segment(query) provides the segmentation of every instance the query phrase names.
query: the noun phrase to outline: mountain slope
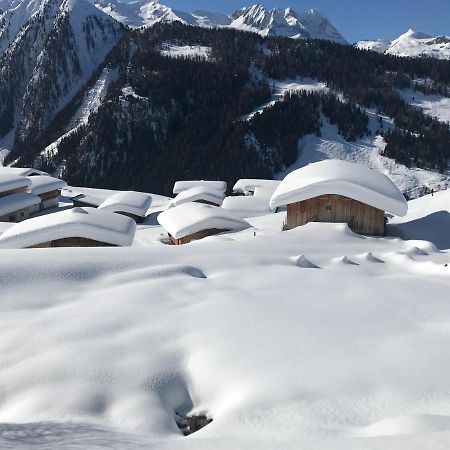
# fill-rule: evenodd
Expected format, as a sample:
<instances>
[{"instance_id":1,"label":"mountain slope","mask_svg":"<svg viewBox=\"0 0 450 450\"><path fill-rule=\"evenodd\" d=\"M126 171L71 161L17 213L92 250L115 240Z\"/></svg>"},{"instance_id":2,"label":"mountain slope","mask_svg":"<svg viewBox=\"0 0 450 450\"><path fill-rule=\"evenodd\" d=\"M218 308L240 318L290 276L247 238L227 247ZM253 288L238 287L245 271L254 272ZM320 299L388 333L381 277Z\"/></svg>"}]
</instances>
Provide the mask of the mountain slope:
<instances>
[{"instance_id":1,"label":"mountain slope","mask_svg":"<svg viewBox=\"0 0 450 450\"><path fill-rule=\"evenodd\" d=\"M44 0L34 15L26 22L13 42L0 60L0 94L5 100L0 106L0 137L15 129L15 144L19 145L31 136L36 137L42 132L58 111L68 103L86 82L108 53L117 43L124 31L122 25L112 19L85 0Z\"/></svg>"},{"instance_id":2,"label":"mountain slope","mask_svg":"<svg viewBox=\"0 0 450 450\"><path fill-rule=\"evenodd\" d=\"M370 50L397 56L410 57L425 57L442 59L446 60L450 60L450 37L446 36L432 37L422 33L410 29L405 33L395 40L391 42L383 40L365 41L360 41L355 44L359 49Z\"/></svg>"}]
</instances>

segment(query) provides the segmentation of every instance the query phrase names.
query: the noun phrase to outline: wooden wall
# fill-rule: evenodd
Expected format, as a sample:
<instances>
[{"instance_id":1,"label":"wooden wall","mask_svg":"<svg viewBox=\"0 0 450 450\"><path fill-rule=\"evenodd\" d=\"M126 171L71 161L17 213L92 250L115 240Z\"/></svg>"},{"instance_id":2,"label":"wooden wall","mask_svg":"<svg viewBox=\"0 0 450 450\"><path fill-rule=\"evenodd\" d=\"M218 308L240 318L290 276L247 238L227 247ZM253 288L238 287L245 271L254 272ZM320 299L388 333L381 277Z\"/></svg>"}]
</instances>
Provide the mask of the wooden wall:
<instances>
[{"instance_id":1,"label":"wooden wall","mask_svg":"<svg viewBox=\"0 0 450 450\"><path fill-rule=\"evenodd\" d=\"M208 230L203 230L185 237L177 239L173 237L173 236L169 234L169 237L171 241L174 245L181 245L186 244L192 241L202 239L208 236L215 235L229 230L221 229L206 229Z\"/></svg>"},{"instance_id":2,"label":"wooden wall","mask_svg":"<svg viewBox=\"0 0 450 450\"><path fill-rule=\"evenodd\" d=\"M291 229L309 222L347 223L352 231L361 234L380 236L384 235L385 227L384 211L378 209L358 201L343 196L332 194L328 194L288 205L286 229Z\"/></svg>"},{"instance_id":3,"label":"wooden wall","mask_svg":"<svg viewBox=\"0 0 450 450\"><path fill-rule=\"evenodd\" d=\"M75 237L70 238L66 238L52 241L39 244L29 247L30 248L42 248L65 247L113 247L114 245L103 242L93 240L85 238Z\"/></svg>"},{"instance_id":4,"label":"wooden wall","mask_svg":"<svg viewBox=\"0 0 450 450\"><path fill-rule=\"evenodd\" d=\"M12 190L1 192L0 193L0 198L1 198L17 193L22 192L26 192L27 190L26 186L21 188L17 188Z\"/></svg>"}]
</instances>

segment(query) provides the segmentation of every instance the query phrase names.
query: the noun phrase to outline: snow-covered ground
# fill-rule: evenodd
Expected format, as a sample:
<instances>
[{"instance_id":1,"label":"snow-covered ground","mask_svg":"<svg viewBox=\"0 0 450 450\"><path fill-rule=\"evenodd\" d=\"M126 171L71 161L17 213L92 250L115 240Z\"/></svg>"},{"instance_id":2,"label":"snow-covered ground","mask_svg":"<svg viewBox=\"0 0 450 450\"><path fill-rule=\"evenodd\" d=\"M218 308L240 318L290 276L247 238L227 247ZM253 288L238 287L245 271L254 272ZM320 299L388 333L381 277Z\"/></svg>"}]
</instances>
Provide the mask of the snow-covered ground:
<instances>
[{"instance_id":1,"label":"snow-covered ground","mask_svg":"<svg viewBox=\"0 0 450 450\"><path fill-rule=\"evenodd\" d=\"M272 90L272 97L270 101L260 106L250 113L241 117L241 120L250 120L254 115L262 112L267 108L273 106L277 101L282 101L286 93L303 91L310 92L328 92L329 90L325 84L311 78L296 78L298 79L276 80L269 79L268 82Z\"/></svg>"},{"instance_id":2,"label":"snow-covered ground","mask_svg":"<svg viewBox=\"0 0 450 450\"><path fill-rule=\"evenodd\" d=\"M207 239L179 247L152 244L162 230L151 223L138 227L139 245L129 248L2 250L0 261L1 297L0 312L0 448L28 449L34 446L47 449L175 449L356 449L446 449L450 440L450 361L447 354L450 343L450 268L449 241L431 243L448 224L439 216L449 217L450 190L411 202L410 213L391 227L406 236L421 228L421 217L429 221L420 240L407 241L396 238L369 238L356 235L342 224L310 224L285 233L280 231L285 212L251 219L252 228ZM207 414L214 422L189 437L182 436L175 423L175 413ZM111 195L106 191L82 190L89 195Z\"/></svg>"},{"instance_id":3,"label":"snow-covered ground","mask_svg":"<svg viewBox=\"0 0 450 450\"><path fill-rule=\"evenodd\" d=\"M162 55L174 58L181 57L189 58L193 58L197 57L205 59L210 59L210 55L212 50L210 47L204 46L193 46L189 45L183 46L171 44L166 44L159 50Z\"/></svg>"},{"instance_id":4,"label":"snow-covered ground","mask_svg":"<svg viewBox=\"0 0 450 450\"><path fill-rule=\"evenodd\" d=\"M427 186L435 188L443 186L446 182L450 183L448 175L416 168L409 168L396 162L392 159L385 157L380 154L385 147L386 143L381 135L374 135L379 128L379 123L375 112L368 110L369 118L369 128L372 132L372 136L368 136L353 142L348 142L339 134L335 125L331 125L326 118L322 117L323 126L321 130L321 136L309 135L299 141L299 155L295 164L276 176L280 180L290 172L311 163L327 159L340 159L359 163L378 170L390 177L402 192L406 192L412 197L418 196L420 188ZM392 125L392 120L383 117L383 129L387 131Z\"/></svg>"},{"instance_id":5,"label":"snow-covered ground","mask_svg":"<svg viewBox=\"0 0 450 450\"><path fill-rule=\"evenodd\" d=\"M402 90L401 94L406 102L422 110L424 113L433 117L440 121L450 123L450 98L439 95L426 95L418 91L409 90Z\"/></svg>"}]
</instances>

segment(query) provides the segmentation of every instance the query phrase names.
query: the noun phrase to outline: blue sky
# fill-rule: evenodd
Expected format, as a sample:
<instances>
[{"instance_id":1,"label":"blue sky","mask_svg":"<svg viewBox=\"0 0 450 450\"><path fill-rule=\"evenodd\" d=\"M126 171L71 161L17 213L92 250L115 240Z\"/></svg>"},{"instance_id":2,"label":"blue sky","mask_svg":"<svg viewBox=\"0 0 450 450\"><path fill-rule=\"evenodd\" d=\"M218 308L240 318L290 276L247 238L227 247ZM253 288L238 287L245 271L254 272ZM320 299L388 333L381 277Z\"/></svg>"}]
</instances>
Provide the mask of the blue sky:
<instances>
[{"instance_id":1,"label":"blue sky","mask_svg":"<svg viewBox=\"0 0 450 450\"><path fill-rule=\"evenodd\" d=\"M322 11L333 23L349 42L353 42L361 39L381 37L392 40L411 28L434 36L445 34L450 35L450 0L289 0L272 1L218 0L161 0L163 4L186 11L197 9L206 9L212 11L230 12L236 9L256 3L260 3L267 7L292 7L297 10L301 11L311 8L316 8Z\"/></svg>"}]
</instances>

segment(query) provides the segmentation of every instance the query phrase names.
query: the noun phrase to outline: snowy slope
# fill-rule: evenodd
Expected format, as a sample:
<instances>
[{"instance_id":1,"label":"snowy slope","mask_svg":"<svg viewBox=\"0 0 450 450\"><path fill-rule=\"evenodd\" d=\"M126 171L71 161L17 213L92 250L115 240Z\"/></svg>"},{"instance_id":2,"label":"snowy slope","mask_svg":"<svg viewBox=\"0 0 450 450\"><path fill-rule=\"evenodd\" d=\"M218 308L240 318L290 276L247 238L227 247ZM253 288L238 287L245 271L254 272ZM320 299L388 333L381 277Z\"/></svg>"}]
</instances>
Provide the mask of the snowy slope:
<instances>
[{"instance_id":1,"label":"snowy slope","mask_svg":"<svg viewBox=\"0 0 450 450\"><path fill-rule=\"evenodd\" d=\"M450 98L438 95L425 95L419 91L415 91L408 89L400 92L406 102L422 110L426 114L431 116L442 122L450 123Z\"/></svg>"},{"instance_id":2,"label":"snowy slope","mask_svg":"<svg viewBox=\"0 0 450 450\"><path fill-rule=\"evenodd\" d=\"M408 57L430 57L447 60L450 59L450 37L446 36L432 37L411 29L395 40L391 42L380 39L372 41L360 41L355 44L359 49L371 50L392 55Z\"/></svg>"},{"instance_id":3,"label":"snowy slope","mask_svg":"<svg viewBox=\"0 0 450 450\"><path fill-rule=\"evenodd\" d=\"M328 159L340 159L359 163L378 170L388 176L399 188L402 192L406 192L412 199L420 194L420 188L424 186L436 187L449 179L448 175L416 168L409 168L396 162L392 159L382 156L381 153L384 149L386 144L382 136L375 134L379 126L376 113L369 110L370 128L372 132L372 136L362 138L354 142L347 142L338 132L336 126L330 124L326 118L322 117L323 126L321 130L321 136L309 135L299 141L299 154L297 162L276 177L281 179L290 172L298 168L303 167L310 163ZM393 125L390 119L384 118L384 130L388 129Z\"/></svg>"},{"instance_id":4,"label":"snowy slope","mask_svg":"<svg viewBox=\"0 0 450 450\"><path fill-rule=\"evenodd\" d=\"M115 249L41 249L29 251L1 250L0 267L2 294L0 321L0 448L88 449L243 449L354 450L445 449L450 439L449 400L450 384L448 350L450 343L449 252L438 252L431 242L365 238L352 234L345 225L312 224L287 232L279 232L284 213L252 219L254 228L177 248L140 241L145 248ZM214 422L189 437L182 436L175 423L175 414L207 414ZM138 229L137 234L161 234L159 226ZM435 230L430 228L427 235L432 238Z\"/></svg>"}]
</instances>

